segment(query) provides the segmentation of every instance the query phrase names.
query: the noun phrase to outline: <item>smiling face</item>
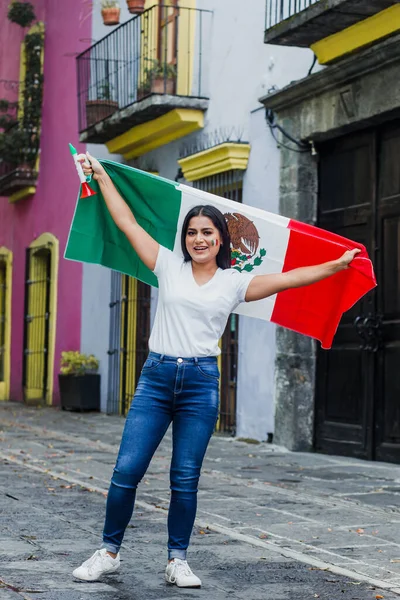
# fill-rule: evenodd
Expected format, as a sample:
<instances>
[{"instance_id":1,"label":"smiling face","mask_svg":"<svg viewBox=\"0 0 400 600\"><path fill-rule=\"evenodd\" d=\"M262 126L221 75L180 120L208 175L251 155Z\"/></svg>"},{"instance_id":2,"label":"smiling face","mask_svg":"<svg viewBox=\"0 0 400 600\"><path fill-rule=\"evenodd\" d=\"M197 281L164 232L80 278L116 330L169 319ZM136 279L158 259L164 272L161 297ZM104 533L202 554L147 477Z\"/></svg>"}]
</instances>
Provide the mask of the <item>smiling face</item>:
<instances>
[{"instance_id":1,"label":"smiling face","mask_svg":"<svg viewBox=\"0 0 400 600\"><path fill-rule=\"evenodd\" d=\"M221 245L221 236L219 230L216 228L211 219L203 215L199 215L191 218L189 222L185 240L187 250L192 260L198 263L205 263L211 260L215 261Z\"/></svg>"}]
</instances>

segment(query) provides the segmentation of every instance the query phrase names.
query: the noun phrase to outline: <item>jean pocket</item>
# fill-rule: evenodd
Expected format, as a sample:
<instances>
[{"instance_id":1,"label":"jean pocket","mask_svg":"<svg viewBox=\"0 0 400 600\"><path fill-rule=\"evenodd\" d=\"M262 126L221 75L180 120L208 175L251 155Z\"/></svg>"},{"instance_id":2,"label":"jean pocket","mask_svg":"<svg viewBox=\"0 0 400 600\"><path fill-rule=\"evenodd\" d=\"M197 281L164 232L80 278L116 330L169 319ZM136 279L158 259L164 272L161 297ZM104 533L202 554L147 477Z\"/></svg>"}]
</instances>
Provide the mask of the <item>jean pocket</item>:
<instances>
[{"instance_id":1,"label":"jean pocket","mask_svg":"<svg viewBox=\"0 0 400 600\"><path fill-rule=\"evenodd\" d=\"M157 368L161 363L161 361L160 360L156 360L151 358L147 358L143 366L142 371L145 372L151 371Z\"/></svg>"},{"instance_id":2,"label":"jean pocket","mask_svg":"<svg viewBox=\"0 0 400 600\"><path fill-rule=\"evenodd\" d=\"M201 365L197 364L197 370L198 370L200 374L206 378L213 380L218 381L220 376L219 371L217 364L209 364L205 363Z\"/></svg>"}]
</instances>

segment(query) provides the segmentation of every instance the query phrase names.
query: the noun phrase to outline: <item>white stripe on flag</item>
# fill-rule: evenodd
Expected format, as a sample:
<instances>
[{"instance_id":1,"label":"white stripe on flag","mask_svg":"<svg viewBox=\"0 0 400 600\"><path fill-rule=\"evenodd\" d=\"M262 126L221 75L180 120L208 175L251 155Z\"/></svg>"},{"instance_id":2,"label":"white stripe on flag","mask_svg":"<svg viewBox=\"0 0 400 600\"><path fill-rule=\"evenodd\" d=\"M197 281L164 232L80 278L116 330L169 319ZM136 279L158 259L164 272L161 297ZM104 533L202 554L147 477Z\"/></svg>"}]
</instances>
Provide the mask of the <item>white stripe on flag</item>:
<instances>
[{"instance_id":1,"label":"white stripe on flag","mask_svg":"<svg viewBox=\"0 0 400 600\"><path fill-rule=\"evenodd\" d=\"M174 250L182 258L181 243L181 232L184 219L189 210L198 204L210 204L216 206L223 214L230 213L239 213L245 216L254 223L260 238L258 248L247 264L252 265L256 257L260 255L260 250L266 250L266 255L261 257L262 261L260 265L254 265L251 274L258 275L282 272L290 233L288 226L290 220L282 216L269 213L257 208L242 204L181 184L178 188L181 192L181 207L178 222ZM243 303L234 311L239 314L270 320L274 307L276 295L265 299L250 303Z\"/></svg>"}]
</instances>

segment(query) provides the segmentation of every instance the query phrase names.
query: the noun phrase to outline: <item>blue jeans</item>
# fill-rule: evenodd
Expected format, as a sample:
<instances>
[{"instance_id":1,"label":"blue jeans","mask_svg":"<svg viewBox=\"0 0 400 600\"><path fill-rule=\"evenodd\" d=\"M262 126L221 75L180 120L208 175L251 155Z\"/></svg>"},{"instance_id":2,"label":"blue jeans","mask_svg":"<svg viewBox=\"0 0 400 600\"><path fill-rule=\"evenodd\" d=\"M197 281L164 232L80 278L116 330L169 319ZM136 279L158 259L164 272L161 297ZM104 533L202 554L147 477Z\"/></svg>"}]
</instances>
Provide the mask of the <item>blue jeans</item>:
<instances>
[{"instance_id":1,"label":"blue jeans","mask_svg":"<svg viewBox=\"0 0 400 600\"><path fill-rule=\"evenodd\" d=\"M108 551L118 553L126 528L132 516L137 486L143 477L156 450L172 421L173 450L170 471L170 481L171 497L168 518L168 557L185 559L196 514L198 481L204 456L218 416L219 390L219 375L216 357L198 358L175 358L150 352L144 365L126 421L119 452L108 495L103 540L103 545Z\"/></svg>"}]
</instances>

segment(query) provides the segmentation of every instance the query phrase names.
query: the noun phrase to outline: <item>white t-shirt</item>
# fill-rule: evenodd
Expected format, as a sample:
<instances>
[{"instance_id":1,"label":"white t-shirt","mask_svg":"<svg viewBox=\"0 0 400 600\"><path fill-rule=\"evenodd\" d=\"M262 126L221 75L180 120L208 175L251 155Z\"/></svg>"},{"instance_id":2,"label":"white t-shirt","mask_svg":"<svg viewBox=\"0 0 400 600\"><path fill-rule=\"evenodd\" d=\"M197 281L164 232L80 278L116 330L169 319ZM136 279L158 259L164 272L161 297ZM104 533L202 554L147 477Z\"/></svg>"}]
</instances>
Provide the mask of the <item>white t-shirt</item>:
<instances>
[{"instance_id":1,"label":"white t-shirt","mask_svg":"<svg viewBox=\"0 0 400 600\"><path fill-rule=\"evenodd\" d=\"M158 279L159 287L158 305L154 323L149 342L149 351L176 357L194 357L217 356L221 353L218 342L224 331L230 313L244 300L248 286L254 275L240 273L234 269L218 269L210 281L200 287L196 282L193 275L191 261L186 262L176 254L160 245L154 272Z\"/></svg>"}]
</instances>

